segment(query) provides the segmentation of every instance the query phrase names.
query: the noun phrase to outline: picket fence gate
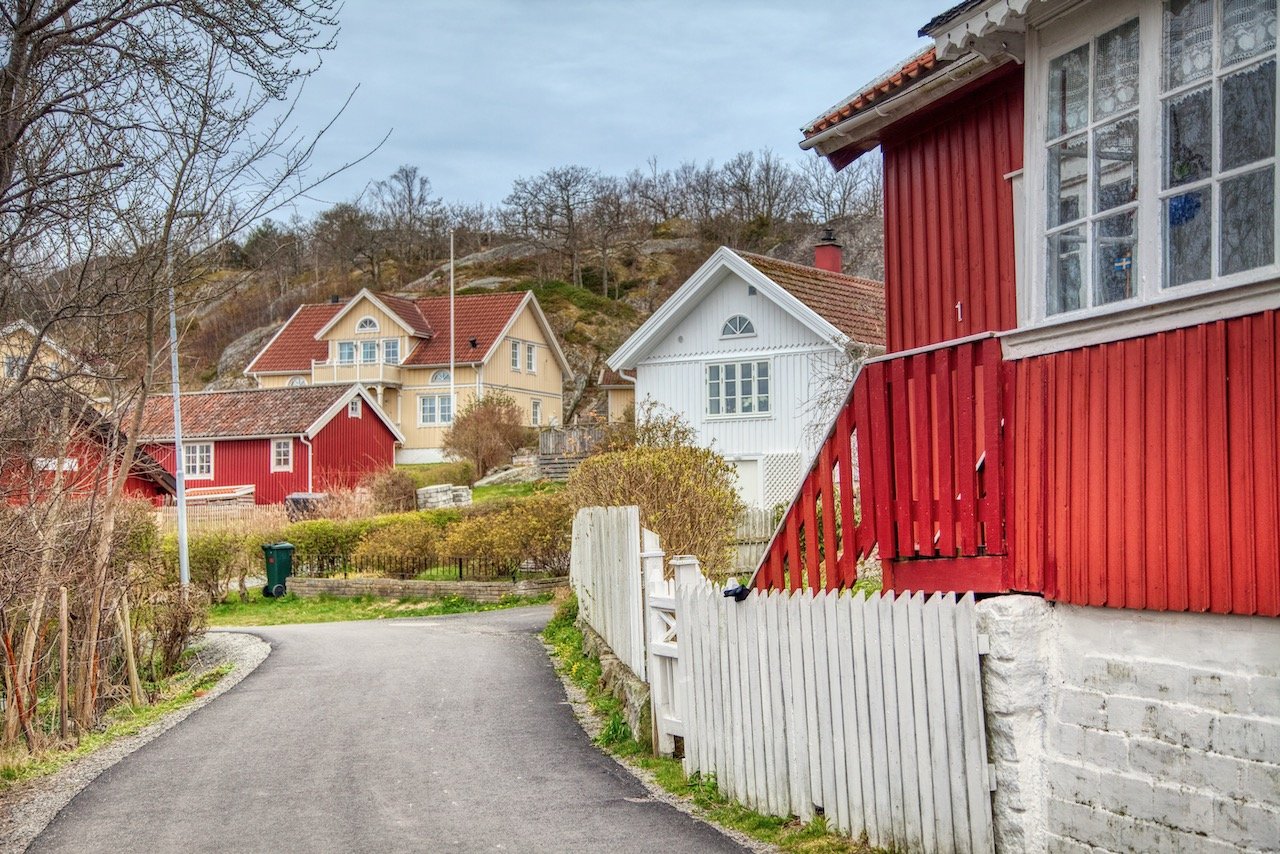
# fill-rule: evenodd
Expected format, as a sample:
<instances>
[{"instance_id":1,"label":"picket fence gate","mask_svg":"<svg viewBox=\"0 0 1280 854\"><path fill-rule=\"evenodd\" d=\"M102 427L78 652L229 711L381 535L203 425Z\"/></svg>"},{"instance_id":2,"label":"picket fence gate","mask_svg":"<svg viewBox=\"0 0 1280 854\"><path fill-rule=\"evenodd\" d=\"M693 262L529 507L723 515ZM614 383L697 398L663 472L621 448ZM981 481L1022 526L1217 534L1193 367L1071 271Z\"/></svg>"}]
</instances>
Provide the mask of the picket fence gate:
<instances>
[{"instance_id":1,"label":"picket fence gate","mask_svg":"<svg viewBox=\"0 0 1280 854\"><path fill-rule=\"evenodd\" d=\"M644 600L641 566L642 538L638 507L592 507L580 509L574 519L571 548L571 584L578 598L580 616L599 634L614 653L641 680L647 681Z\"/></svg>"},{"instance_id":2,"label":"picket fence gate","mask_svg":"<svg viewBox=\"0 0 1280 854\"><path fill-rule=\"evenodd\" d=\"M992 852L991 775L988 768L973 595L865 595L847 592L752 592L743 602L735 602L702 576L695 561L673 561L676 569L673 638L676 730L659 735L682 735L686 773L714 775L721 790L760 812L809 820L820 808L831 825L854 837L865 831L872 844L933 852Z\"/></svg>"}]
</instances>

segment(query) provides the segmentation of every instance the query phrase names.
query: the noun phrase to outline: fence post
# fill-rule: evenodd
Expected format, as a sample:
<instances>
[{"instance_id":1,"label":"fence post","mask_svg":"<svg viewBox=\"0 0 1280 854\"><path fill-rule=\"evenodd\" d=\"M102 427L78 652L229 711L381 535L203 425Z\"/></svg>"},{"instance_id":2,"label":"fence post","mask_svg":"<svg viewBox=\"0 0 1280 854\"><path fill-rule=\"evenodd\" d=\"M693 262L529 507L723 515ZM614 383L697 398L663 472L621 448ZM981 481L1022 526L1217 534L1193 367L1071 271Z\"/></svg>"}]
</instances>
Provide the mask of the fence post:
<instances>
[{"instance_id":1,"label":"fence post","mask_svg":"<svg viewBox=\"0 0 1280 854\"><path fill-rule=\"evenodd\" d=\"M667 633L659 599L668 593L664 576L665 552L661 549L659 535L641 527L641 556L644 629L651 707L651 747L656 755L672 755L675 743L662 724L664 709L669 708L671 687L668 683L667 672L662 665L654 646L663 641Z\"/></svg>"},{"instance_id":2,"label":"fence post","mask_svg":"<svg viewBox=\"0 0 1280 854\"><path fill-rule=\"evenodd\" d=\"M671 707L681 723L682 737L684 741L684 756L690 756L697 730L694 723L691 655L694 649L688 639L693 622L682 606L684 596L690 595L689 591L703 580L703 576L698 559L691 555L675 555L670 560L673 576L671 587L674 620L673 633L677 640L676 647L677 651ZM685 768L689 767L686 759Z\"/></svg>"}]
</instances>

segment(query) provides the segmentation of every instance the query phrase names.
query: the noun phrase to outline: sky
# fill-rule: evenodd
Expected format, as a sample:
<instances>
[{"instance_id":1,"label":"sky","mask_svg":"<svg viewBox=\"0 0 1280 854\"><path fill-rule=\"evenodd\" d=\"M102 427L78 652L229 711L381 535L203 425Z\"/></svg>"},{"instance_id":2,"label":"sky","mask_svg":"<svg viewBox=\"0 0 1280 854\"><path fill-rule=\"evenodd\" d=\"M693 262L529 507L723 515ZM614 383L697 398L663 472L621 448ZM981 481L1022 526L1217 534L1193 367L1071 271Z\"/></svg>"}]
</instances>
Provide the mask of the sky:
<instances>
[{"instance_id":1,"label":"sky","mask_svg":"<svg viewBox=\"0 0 1280 854\"><path fill-rule=\"evenodd\" d=\"M722 162L741 150L769 149L798 162L801 126L922 47L916 30L949 2L913 0L806 3L762 0L354 0L343 6L337 45L306 85L296 117L301 130L321 128L358 85L353 101L322 140L312 171L316 174L368 153L390 131L389 139L363 162L319 187L299 203L298 212L307 217L339 201L350 201L403 164L416 165L444 200L500 204L514 179L572 163L620 176L656 157L661 168L686 160Z\"/></svg>"}]
</instances>

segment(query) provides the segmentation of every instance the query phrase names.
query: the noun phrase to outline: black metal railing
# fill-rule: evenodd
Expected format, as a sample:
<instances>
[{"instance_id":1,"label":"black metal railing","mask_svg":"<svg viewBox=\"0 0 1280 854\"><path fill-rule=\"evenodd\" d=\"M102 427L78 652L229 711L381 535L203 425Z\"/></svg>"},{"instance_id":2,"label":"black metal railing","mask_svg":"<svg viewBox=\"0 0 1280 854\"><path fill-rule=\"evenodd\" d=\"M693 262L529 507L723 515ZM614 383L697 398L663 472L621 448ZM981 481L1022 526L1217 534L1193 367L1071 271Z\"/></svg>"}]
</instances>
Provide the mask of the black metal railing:
<instances>
[{"instance_id":1,"label":"black metal railing","mask_svg":"<svg viewBox=\"0 0 1280 854\"><path fill-rule=\"evenodd\" d=\"M493 581L553 577L562 573L533 566L528 562L517 562L473 556L452 556L425 553L411 556L377 556L336 554L295 556L293 570L295 575L325 578L359 575L392 578L443 581Z\"/></svg>"}]
</instances>

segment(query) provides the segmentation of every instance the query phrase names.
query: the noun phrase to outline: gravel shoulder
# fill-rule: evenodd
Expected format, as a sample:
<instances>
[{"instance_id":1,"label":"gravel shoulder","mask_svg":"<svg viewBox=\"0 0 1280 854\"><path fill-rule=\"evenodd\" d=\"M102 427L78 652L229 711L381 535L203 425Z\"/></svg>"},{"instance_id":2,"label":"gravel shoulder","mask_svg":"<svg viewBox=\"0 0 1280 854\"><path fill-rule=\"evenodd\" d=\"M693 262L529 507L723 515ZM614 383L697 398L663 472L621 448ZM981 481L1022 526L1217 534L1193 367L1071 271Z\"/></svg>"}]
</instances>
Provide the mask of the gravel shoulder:
<instances>
[{"instance_id":1,"label":"gravel shoulder","mask_svg":"<svg viewBox=\"0 0 1280 854\"><path fill-rule=\"evenodd\" d=\"M106 770L181 722L234 687L266 659L271 650L270 645L254 635L242 632L209 631L195 649L196 661L191 669L195 678L229 662L234 668L206 694L133 735L121 738L71 763L49 776L0 794L0 852L22 852L37 837L65 806L91 782Z\"/></svg>"}]
</instances>

